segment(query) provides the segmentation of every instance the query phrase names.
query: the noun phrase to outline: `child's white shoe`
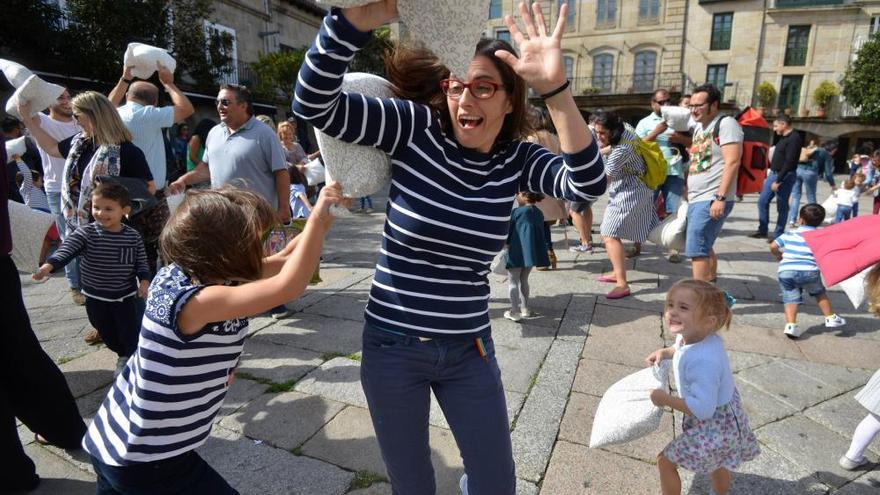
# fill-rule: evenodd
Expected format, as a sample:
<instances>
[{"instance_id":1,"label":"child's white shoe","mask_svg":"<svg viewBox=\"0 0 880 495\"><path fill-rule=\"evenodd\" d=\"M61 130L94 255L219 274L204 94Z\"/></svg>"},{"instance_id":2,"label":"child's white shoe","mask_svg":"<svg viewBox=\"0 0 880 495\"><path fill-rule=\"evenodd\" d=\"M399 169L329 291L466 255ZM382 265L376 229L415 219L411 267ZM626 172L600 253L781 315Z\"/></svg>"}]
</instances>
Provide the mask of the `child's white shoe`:
<instances>
[{"instance_id":1,"label":"child's white shoe","mask_svg":"<svg viewBox=\"0 0 880 495\"><path fill-rule=\"evenodd\" d=\"M523 318L527 318L531 316L532 315L531 311L527 308L523 306L521 309L521 315Z\"/></svg>"},{"instance_id":2,"label":"child's white shoe","mask_svg":"<svg viewBox=\"0 0 880 495\"><path fill-rule=\"evenodd\" d=\"M860 460L854 461L850 459L844 454L839 460L839 466L846 470L851 471L855 470L864 465L868 464L868 459L863 455Z\"/></svg>"},{"instance_id":3,"label":"child's white shoe","mask_svg":"<svg viewBox=\"0 0 880 495\"><path fill-rule=\"evenodd\" d=\"M840 327L846 324L846 320L836 314L833 314L825 318L825 327L828 328Z\"/></svg>"},{"instance_id":4,"label":"child's white shoe","mask_svg":"<svg viewBox=\"0 0 880 495\"><path fill-rule=\"evenodd\" d=\"M504 312L504 318L508 319L515 322L519 322L522 318L522 314L508 310Z\"/></svg>"},{"instance_id":5,"label":"child's white shoe","mask_svg":"<svg viewBox=\"0 0 880 495\"><path fill-rule=\"evenodd\" d=\"M465 472L460 479L460 484L459 482L460 487L461 495L469 495L468 489L467 486L467 480L468 478L466 473Z\"/></svg>"},{"instance_id":6,"label":"child's white shoe","mask_svg":"<svg viewBox=\"0 0 880 495\"><path fill-rule=\"evenodd\" d=\"M791 339L796 339L803 334L804 330L799 328L799 326L795 323L787 323L785 327L784 332L787 337Z\"/></svg>"}]
</instances>

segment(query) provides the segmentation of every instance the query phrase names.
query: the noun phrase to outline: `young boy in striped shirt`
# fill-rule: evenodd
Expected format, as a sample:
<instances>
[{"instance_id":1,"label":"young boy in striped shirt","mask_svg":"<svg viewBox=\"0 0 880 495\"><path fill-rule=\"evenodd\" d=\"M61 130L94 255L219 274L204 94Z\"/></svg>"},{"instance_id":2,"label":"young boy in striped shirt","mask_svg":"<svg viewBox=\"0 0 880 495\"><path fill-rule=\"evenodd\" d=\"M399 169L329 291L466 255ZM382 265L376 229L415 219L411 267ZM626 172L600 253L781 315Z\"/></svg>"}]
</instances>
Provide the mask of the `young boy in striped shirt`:
<instances>
[{"instance_id":1,"label":"young boy in striped shirt","mask_svg":"<svg viewBox=\"0 0 880 495\"><path fill-rule=\"evenodd\" d=\"M831 328L845 325L845 320L833 312L814 256L802 233L817 229L825 217L825 210L821 205L813 203L804 206L799 210L798 228L784 233L775 239L770 245L770 249L780 263L778 269L778 279L782 292L786 322L784 334L792 339L798 338L805 331L797 326L798 305L803 303L803 291L805 290L815 298L820 309L825 316L825 326Z\"/></svg>"},{"instance_id":2,"label":"young boy in striped shirt","mask_svg":"<svg viewBox=\"0 0 880 495\"><path fill-rule=\"evenodd\" d=\"M82 291L86 298L86 310L91 325L95 327L106 345L118 355L117 372L122 368L130 355L136 350L142 314L135 300L135 295L145 299L150 281L150 275L143 241L137 231L121 222L131 209L130 196L123 185L103 182L93 189L91 211L95 221L72 232L54 254L50 256L32 277L37 281L51 273L60 270L77 256L81 256L80 270Z\"/></svg>"}]
</instances>

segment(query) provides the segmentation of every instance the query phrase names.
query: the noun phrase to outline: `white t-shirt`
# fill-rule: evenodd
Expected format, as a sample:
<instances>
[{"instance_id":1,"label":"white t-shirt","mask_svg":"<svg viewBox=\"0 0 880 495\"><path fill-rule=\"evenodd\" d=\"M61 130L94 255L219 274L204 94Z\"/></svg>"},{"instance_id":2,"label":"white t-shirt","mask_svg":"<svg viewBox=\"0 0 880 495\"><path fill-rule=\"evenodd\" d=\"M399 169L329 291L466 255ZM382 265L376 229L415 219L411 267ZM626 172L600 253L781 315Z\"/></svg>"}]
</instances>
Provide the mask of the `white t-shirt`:
<instances>
[{"instance_id":1,"label":"white t-shirt","mask_svg":"<svg viewBox=\"0 0 880 495\"><path fill-rule=\"evenodd\" d=\"M742 143L744 136L743 130L735 118L719 115L708 124L705 130L698 122L693 131L692 145L690 151L690 161L688 179L688 201L692 203L712 200L716 194L721 182L725 166L722 150L722 146L733 143ZM718 141L716 144L713 134L718 119L722 119L719 131ZM728 196L735 192L735 181L731 190L727 191Z\"/></svg>"},{"instance_id":2,"label":"white t-shirt","mask_svg":"<svg viewBox=\"0 0 880 495\"><path fill-rule=\"evenodd\" d=\"M51 156L38 146L39 152L42 162L44 190L48 193L60 193L62 188L63 174L65 159ZM61 141L80 132L81 128L72 118L70 122L63 122L55 120L43 113L39 113L40 125L43 131L45 132L56 141Z\"/></svg>"},{"instance_id":3,"label":"white t-shirt","mask_svg":"<svg viewBox=\"0 0 880 495\"><path fill-rule=\"evenodd\" d=\"M167 167L164 141L161 133L163 128L171 127L174 123L174 106L168 106L159 108L151 105L144 106L133 102L129 102L117 109L120 116L126 126L132 134L132 143L138 147L144 154L154 180L157 189L164 189L166 183Z\"/></svg>"},{"instance_id":4,"label":"white t-shirt","mask_svg":"<svg viewBox=\"0 0 880 495\"><path fill-rule=\"evenodd\" d=\"M858 190L854 188L849 190L842 188L838 188L834 193L835 198L838 205L847 206L851 206L858 201Z\"/></svg>"}]
</instances>

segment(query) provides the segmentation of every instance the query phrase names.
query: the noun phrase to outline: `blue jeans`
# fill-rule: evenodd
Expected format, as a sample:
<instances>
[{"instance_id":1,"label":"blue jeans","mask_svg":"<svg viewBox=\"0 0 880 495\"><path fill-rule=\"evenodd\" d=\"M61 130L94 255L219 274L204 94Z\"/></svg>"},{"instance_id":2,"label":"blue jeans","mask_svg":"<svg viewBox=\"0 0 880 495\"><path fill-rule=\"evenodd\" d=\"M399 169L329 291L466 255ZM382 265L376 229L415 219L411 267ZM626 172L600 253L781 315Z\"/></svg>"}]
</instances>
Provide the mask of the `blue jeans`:
<instances>
[{"instance_id":1,"label":"blue jeans","mask_svg":"<svg viewBox=\"0 0 880 495\"><path fill-rule=\"evenodd\" d=\"M816 203L816 192L819 175L817 171L808 167L798 166L796 172L796 178L792 189L789 214L789 223L796 223L799 213L799 209L802 192L802 186L806 186L807 203Z\"/></svg>"},{"instance_id":2,"label":"blue jeans","mask_svg":"<svg viewBox=\"0 0 880 495\"><path fill-rule=\"evenodd\" d=\"M198 494L235 495L239 493L226 482L224 478L209 465L193 450L168 459L125 466L113 466L105 464L94 457L90 458L97 478L96 495L131 495Z\"/></svg>"},{"instance_id":3,"label":"blue jeans","mask_svg":"<svg viewBox=\"0 0 880 495\"><path fill-rule=\"evenodd\" d=\"M723 216L717 219L713 219L710 214L712 200L692 203L688 203L685 249L684 256L691 258L702 258L710 256L714 245L726 219L732 211L734 204L731 200L726 202Z\"/></svg>"},{"instance_id":4,"label":"blue jeans","mask_svg":"<svg viewBox=\"0 0 880 495\"><path fill-rule=\"evenodd\" d=\"M428 428L430 397L432 389L449 424L461 454L468 479L468 490L471 495L514 495L516 483L505 397L491 336L483 338L486 354L482 358L474 339L435 338L424 342L420 338L380 329L366 322L364 329L361 379L378 441L394 494L433 495L436 491Z\"/></svg>"},{"instance_id":5,"label":"blue jeans","mask_svg":"<svg viewBox=\"0 0 880 495\"><path fill-rule=\"evenodd\" d=\"M843 221L848 220L852 217L853 210L854 210L853 206L839 205L837 207L835 218L833 223L839 223Z\"/></svg>"},{"instance_id":6,"label":"blue jeans","mask_svg":"<svg viewBox=\"0 0 880 495\"><path fill-rule=\"evenodd\" d=\"M777 180L777 172L770 170L768 176L765 181L758 200L758 205L759 223L758 232L765 235L768 235L769 219L769 211L770 203L775 197L777 204L777 220L774 232L772 238L775 238L784 233L789 210L789 199L796 177L796 173L789 173L784 180L779 186L776 192L771 191L771 185Z\"/></svg>"},{"instance_id":7,"label":"blue jeans","mask_svg":"<svg viewBox=\"0 0 880 495\"><path fill-rule=\"evenodd\" d=\"M373 208L373 204L370 196L364 196L359 199L360 204L360 208L364 210L365 206L371 209Z\"/></svg>"},{"instance_id":8,"label":"blue jeans","mask_svg":"<svg viewBox=\"0 0 880 495\"><path fill-rule=\"evenodd\" d=\"M783 304L803 304L803 291L806 290L811 296L816 297L825 294L826 290L820 277L819 271L800 271L786 270L778 273L778 280L782 293Z\"/></svg>"},{"instance_id":9,"label":"blue jeans","mask_svg":"<svg viewBox=\"0 0 880 495\"><path fill-rule=\"evenodd\" d=\"M46 194L51 213L55 215L55 223L62 241L67 238L67 229L66 221L63 215L61 204L61 192L47 192ZM72 289L80 289L79 264L79 259L77 256L69 263L64 268L69 287Z\"/></svg>"},{"instance_id":10,"label":"blue jeans","mask_svg":"<svg viewBox=\"0 0 880 495\"><path fill-rule=\"evenodd\" d=\"M669 175L662 185L655 191L654 196L655 201L661 193L664 200L666 214L672 214L677 212L684 189L685 182L681 177Z\"/></svg>"}]
</instances>

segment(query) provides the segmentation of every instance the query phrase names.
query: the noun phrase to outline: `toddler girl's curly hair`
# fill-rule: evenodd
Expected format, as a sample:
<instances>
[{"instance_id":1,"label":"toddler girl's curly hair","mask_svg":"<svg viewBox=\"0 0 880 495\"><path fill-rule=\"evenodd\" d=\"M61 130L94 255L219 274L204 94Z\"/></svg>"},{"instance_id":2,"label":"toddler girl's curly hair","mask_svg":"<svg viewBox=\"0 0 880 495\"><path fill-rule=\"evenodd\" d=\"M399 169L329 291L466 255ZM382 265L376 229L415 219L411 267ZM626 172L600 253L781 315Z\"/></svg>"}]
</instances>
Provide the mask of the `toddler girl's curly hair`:
<instances>
[{"instance_id":1,"label":"toddler girl's curly hair","mask_svg":"<svg viewBox=\"0 0 880 495\"><path fill-rule=\"evenodd\" d=\"M675 283L667 293L667 305L670 301L671 296L675 291L682 290L689 290L695 295L696 301L696 305L695 312L698 319L703 320L711 317L714 326L713 331L723 328L729 328L732 318L732 313L725 293L714 285L707 282L694 279L685 279Z\"/></svg>"}]
</instances>

